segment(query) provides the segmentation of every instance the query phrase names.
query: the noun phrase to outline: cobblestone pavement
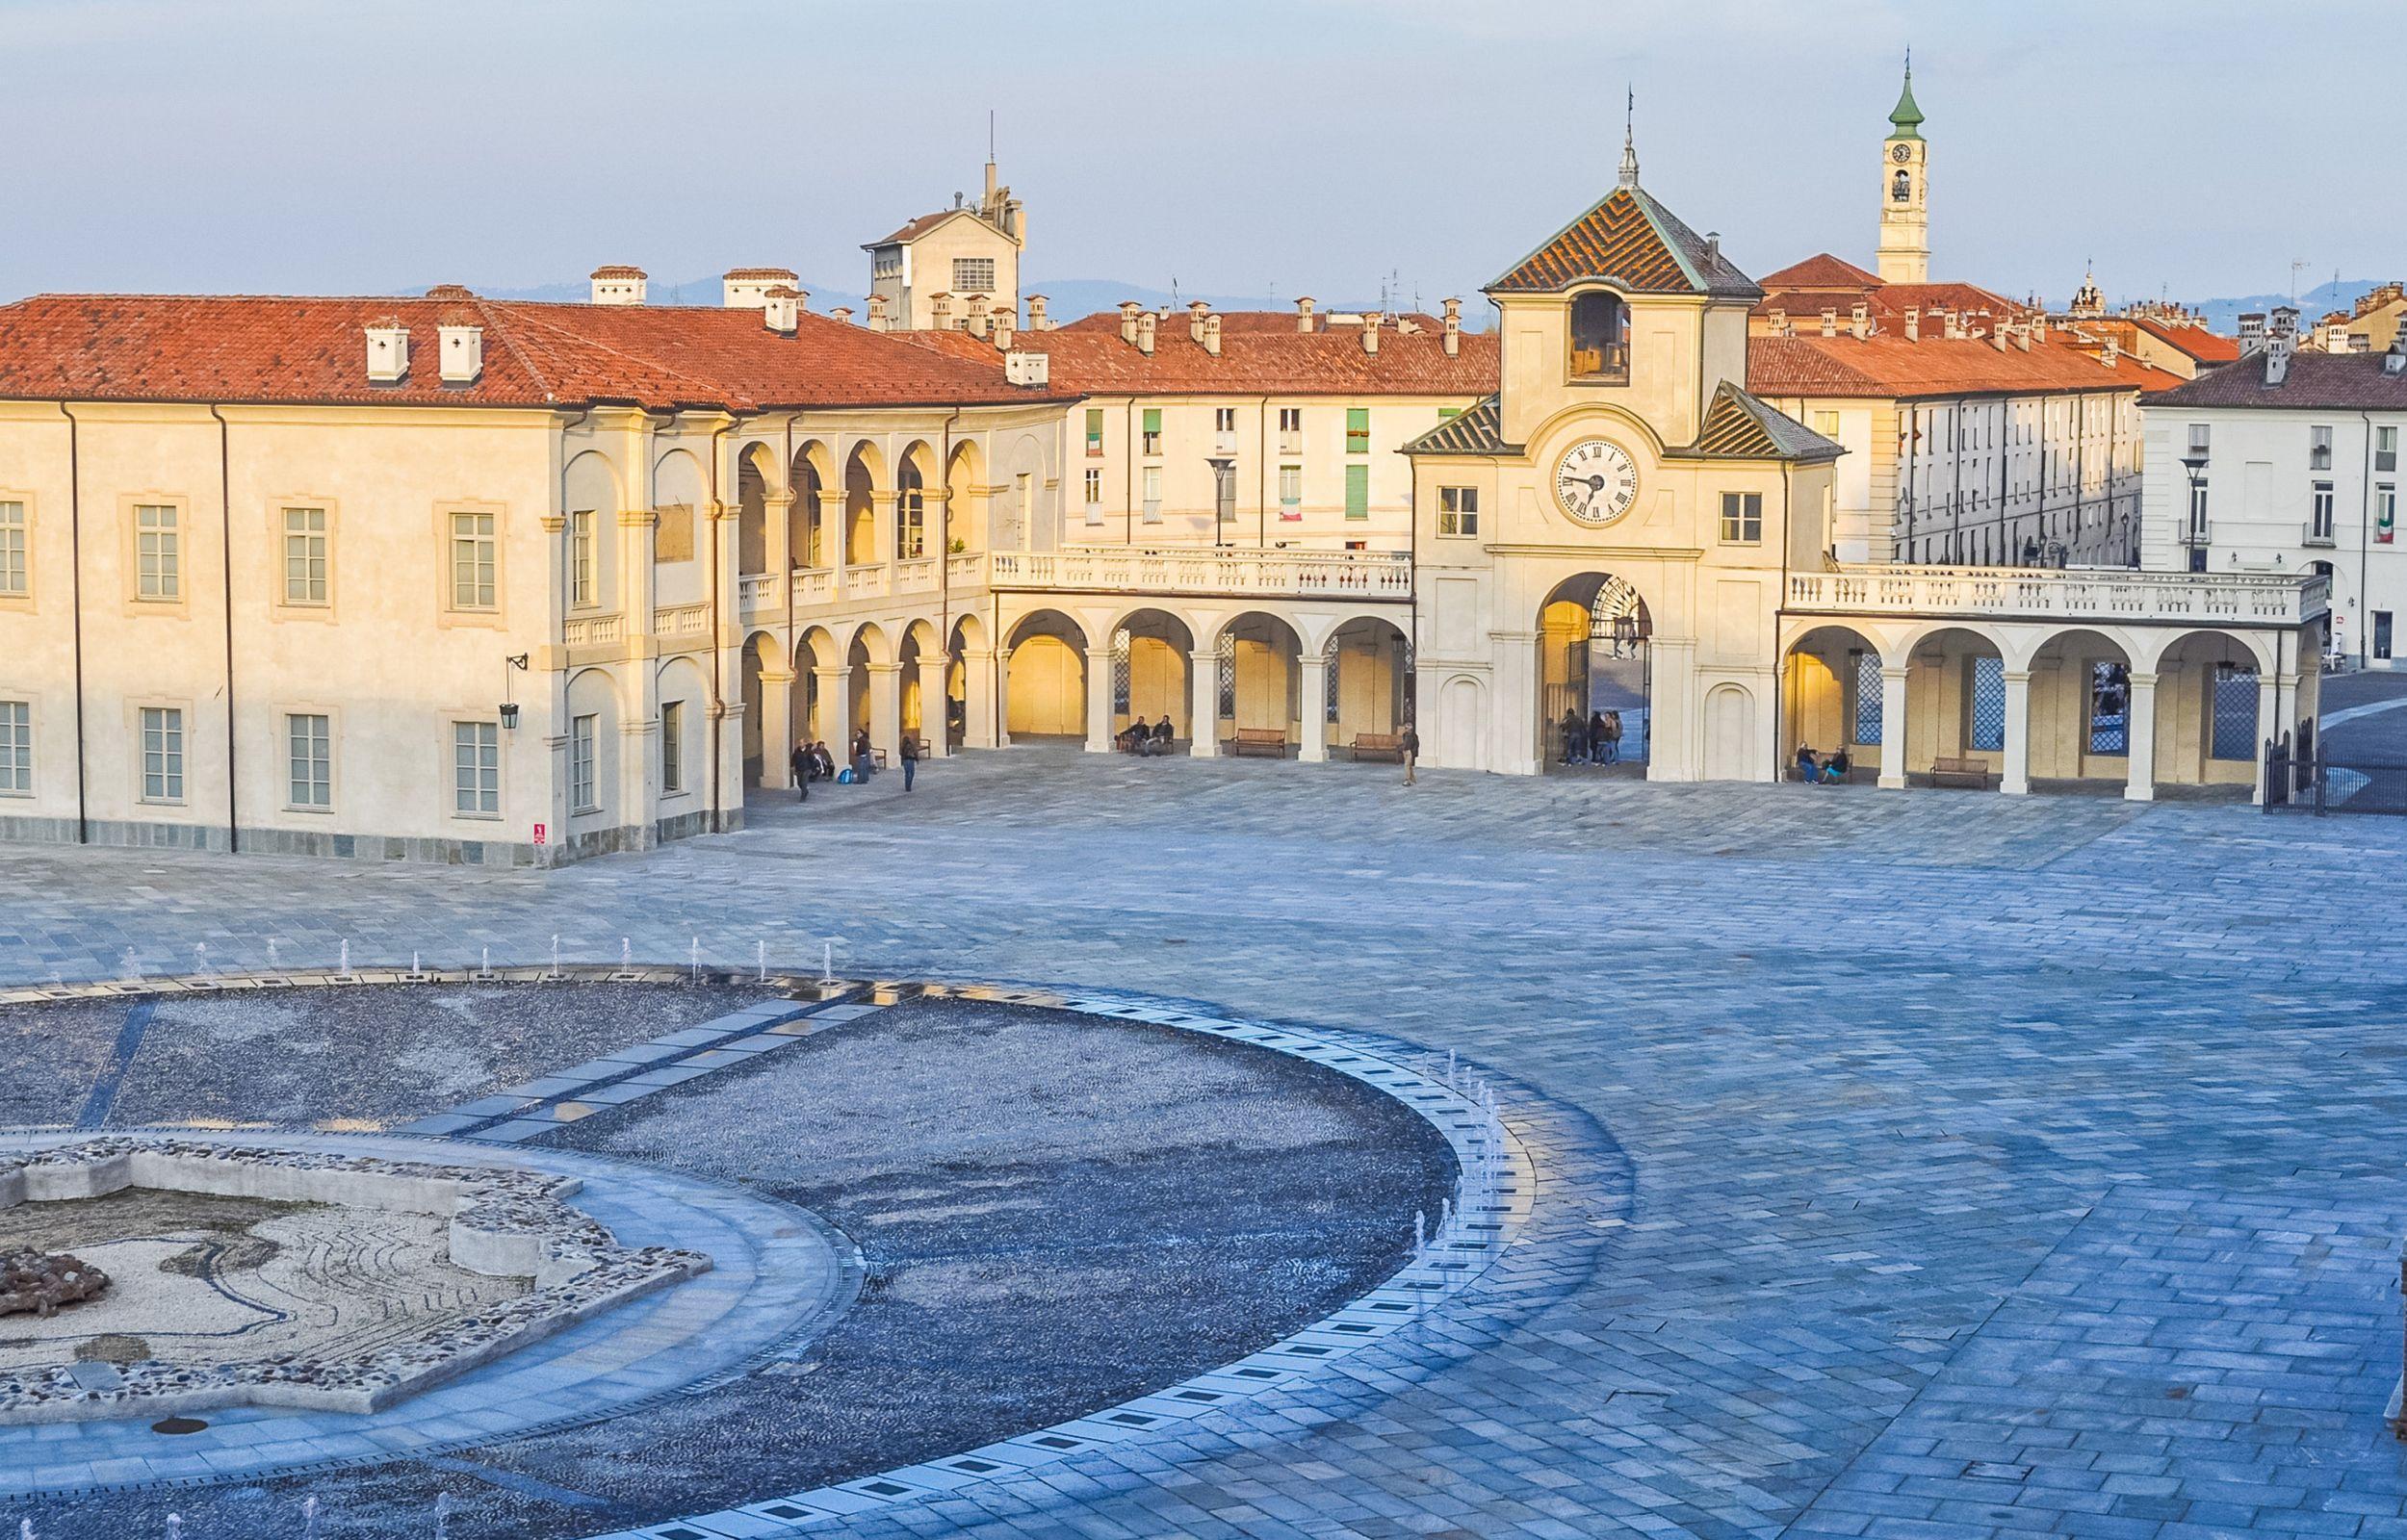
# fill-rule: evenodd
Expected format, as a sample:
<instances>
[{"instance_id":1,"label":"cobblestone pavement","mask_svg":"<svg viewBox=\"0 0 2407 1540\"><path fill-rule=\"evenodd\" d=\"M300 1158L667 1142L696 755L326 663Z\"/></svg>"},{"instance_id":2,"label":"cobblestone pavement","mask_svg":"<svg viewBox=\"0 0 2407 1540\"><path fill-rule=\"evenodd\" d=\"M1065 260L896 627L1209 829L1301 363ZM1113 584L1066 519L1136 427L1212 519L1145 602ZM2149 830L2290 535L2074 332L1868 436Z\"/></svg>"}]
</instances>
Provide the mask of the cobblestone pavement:
<instances>
[{"instance_id":1,"label":"cobblestone pavement","mask_svg":"<svg viewBox=\"0 0 2407 1540\"><path fill-rule=\"evenodd\" d=\"M1591 1276L1484 1349L1286 1438L1115 1485L1065 1482L1053 1506L898 1514L851 1532L1248 1536L1845 1534L1913 1540L2032 1533L2194 1540L2238 1533L2407 1535L2407 1473L2380 1415L2400 1361L2395 1246L2407 1192L2397 1158L2407 1054L2390 930L2407 886L2407 822L1967 793L1515 781L1435 772L1408 790L1389 767L1130 760L1018 751L932 764L908 798L886 783L758 806L753 829L547 875L18 848L0 856L0 979L108 976L129 946L156 971L193 956L251 966L272 936L287 959L474 959L616 958L623 935L640 957L805 961L834 937L839 970L1116 986L1451 1046L1592 1117L1628 1155L1632 1217L1604 1237Z\"/></svg>"}]
</instances>

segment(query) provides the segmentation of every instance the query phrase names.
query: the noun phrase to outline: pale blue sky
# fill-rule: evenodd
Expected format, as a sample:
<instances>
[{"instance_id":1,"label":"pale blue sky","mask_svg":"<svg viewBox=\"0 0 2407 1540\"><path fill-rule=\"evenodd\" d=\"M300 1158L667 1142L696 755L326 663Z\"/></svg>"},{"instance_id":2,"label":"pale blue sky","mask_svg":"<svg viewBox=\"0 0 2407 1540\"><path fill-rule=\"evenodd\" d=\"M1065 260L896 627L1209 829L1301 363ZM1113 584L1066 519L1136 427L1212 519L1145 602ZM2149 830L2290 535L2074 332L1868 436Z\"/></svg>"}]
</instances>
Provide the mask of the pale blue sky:
<instances>
[{"instance_id":1,"label":"pale blue sky","mask_svg":"<svg viewBox=\"0 0 2407 1540\"><path fill-rule=\"evenodd\" d=\"M1196 292L1370 295L1393 269L1407 296L1470 293L1612 185L1625 80L1635 82L1646 186L1756 273L1825 247L1869 266L1878 182L1875 160L1908 42L1931 147L1935 275L2062 297L2092 254L2110 293L2200 296L2289 288L2292 258L2308 263L2303 283L2401 273L2394 147L2407 141L2407 94L2395 90L2396 5L2354 0L2270 6L2197 0L1307 0L624 4L611 0L0 0L0 143L8 144L0 296L50 289L373 293L445 279L499 288L572 278L611 260L681 279L738 265L782 264L823 285L863 286L863 242L978 183L989 107L997 110L1003 173L1030 205L1033 277L1102 276Z\"/></svg>"}]
</instances>

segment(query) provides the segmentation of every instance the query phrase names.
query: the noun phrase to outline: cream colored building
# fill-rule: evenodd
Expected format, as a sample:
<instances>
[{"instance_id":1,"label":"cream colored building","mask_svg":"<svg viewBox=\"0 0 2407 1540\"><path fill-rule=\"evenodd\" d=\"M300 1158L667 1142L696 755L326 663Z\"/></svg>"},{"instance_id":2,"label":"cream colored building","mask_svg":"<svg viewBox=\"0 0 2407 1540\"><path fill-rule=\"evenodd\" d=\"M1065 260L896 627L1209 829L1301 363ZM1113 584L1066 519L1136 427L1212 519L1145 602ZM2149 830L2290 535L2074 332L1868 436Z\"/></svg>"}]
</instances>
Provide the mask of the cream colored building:
<instances>
[{"instance_id":1,"label":"cream colored building","mask_svg":"<svg viewBox=\"0 0 2407 1540\"><path fill-rule=\"evenodd\" d=\"M868 324L877 329L941 329L994 309L1015 314L1020 306L1020 259L1026 240L1024 205L997 182L996 163L986 163L984 195L974 207L962 204L913 218L886 237L864 246L871 257Z\"/></svg>"}]
</instances>

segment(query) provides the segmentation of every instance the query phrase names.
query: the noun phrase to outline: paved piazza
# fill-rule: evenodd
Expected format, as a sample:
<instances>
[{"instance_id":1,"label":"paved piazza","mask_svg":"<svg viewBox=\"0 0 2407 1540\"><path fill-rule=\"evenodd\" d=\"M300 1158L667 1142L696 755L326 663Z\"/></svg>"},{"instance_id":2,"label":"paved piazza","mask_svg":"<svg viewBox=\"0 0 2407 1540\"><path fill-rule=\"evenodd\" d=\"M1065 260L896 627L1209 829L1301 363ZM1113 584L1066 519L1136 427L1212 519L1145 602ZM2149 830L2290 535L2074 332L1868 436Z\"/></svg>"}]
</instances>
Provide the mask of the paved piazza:
<instances>
[{"instance_id":1,"label":"paved piazza","mask_svg":"<svg viewBox=\"0 0 2407 1540\"><path fill-rule=\"evenodd\" d=\"M0 860L0 981L38 984L194 968L329 967L347 939L355 962L524 965L619 959L816 968L826 947L844 977L998 981L1325 1030L1340 1051L1398 1040L1490 1079L1528 1190L1495 1270L1390 1347L1241 1408L1096 1439L1056 1460L836 1520L851 1535L1580 1536L1600 1534L2162 1537L2407 1534L2407 1475L2382 1413L2397 1374L2407 1050L2391 917L2402 911L2407 824L2083 798L1495 778L1439 771L1404 789L1391 767L1124 759L1026 749L932 763L907 798L894 778L755 805L752 829L546 874L13 847ZM453 1116L531 1160L605 1158L671 1182L716 1183L711 1107L773 1107L743 1065L545 1132L479 1102L670 1029L661 1017L498 1032L484 1059L426 1041L390 1076L335 1039L266 1065L231 1033L84 1048L0 1026L13 1121L121 1128L109 1095L167 1122L175 1098L144 1073L165 1053L208 1116L229 1117L254 1076L277 1121L381 1126ZM576 1465L502 1433L384 1477L377 1513L453 1491L453 1533L777 1535L808 1519L730 1518L710 1466L742 1471L741 1448L687 1469L707 1528L577 1484ZM184 1511L188 1540L295 1533L305 1482L119 1493L100 1529L72 1502L0 1500L0 1529L28 1516L43 1536L148 1532ZM790 1195L844 1228L840 1192Z\"/></svg>"}]
</instances>

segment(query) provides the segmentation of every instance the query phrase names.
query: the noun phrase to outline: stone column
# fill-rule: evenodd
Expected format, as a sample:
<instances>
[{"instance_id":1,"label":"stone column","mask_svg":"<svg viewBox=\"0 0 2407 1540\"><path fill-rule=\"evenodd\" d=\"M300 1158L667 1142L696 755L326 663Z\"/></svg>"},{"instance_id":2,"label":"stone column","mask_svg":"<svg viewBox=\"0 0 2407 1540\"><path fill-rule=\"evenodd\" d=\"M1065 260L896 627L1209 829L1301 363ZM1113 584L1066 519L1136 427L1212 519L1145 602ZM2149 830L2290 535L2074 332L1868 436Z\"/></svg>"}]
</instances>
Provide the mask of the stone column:
<instances>
[{"instance_id":1,"label":"stone column","mask_svg":"<svg viewBox=\"0 0 2407 1540\"><path fill-rule=\"evenodd\" d=\"M890 766L898 766L900 755L900 687L901 662L872 662L867 665L869 699L869 733L872 746L885 752Z\"/></svg>"},{"instance_id":2,"label":"stone column","mask_svg":"<svg viewBox=\"0 0 2407 1540\"><path fill-rule=\"evenodd\" d=\"M633 509L620 512L622 542L620 568L626 671L620 681L620 739L614 749L597 742L596 756L615 752L618 761L618 808L606 809L634 848L650 848L656 841L654 819L660 797L657 735L660 715L658 618L654 536L659 515L652 509Z\"/></svg>"},{"instance_id":3,"label":"stone column","mask_svg":"<svg viewBox=\"0 0 2407 1540\"><path fill-rule=\"evenodd\" d=\"M2253 804L2264 805L2269 792L2266 776L2265 746L2279 735L2279 721L2277 677L2272 671L2260 671L2259 681Z\"/></svg>"},{"instance_id":4,"label":"stone column","mask_svg":"<svg viewBox=\"0 0 2407 1540\"><path fill-rule=\"evenodd\" d=\"M1196 651L1190 653L1190 677L1191 690L1190 714L1191 757L1214 757L1218 751L1218 655L1215 652Z\"/></svg>"},{"instance_id":5,"label":"stone column","mask_svg":"<svg viewBox=\"0 0 2407 1540\"><path fill-rule=\"evenodd\" d=\"M2130 697L2127 706L2128 759L2129 777L2124 798L2135 801L2154 801L2156 732L2155 694L2160 676L2130 671L2127 676Z\"/></svg>"},{"instance_id":6,"label":"stone column","mask_svg":"<svg viewBox=\"0 0 2407 1540\"><path fill-rule=\"evenodd\" d=\"M793 745L791 719L792 691L796 677L792 671L764 669L760 674L762 717L760 731L764 760L760 783L761 789L775 790L789 785L789 760Z\"/></svg>"},{"instance_id":7,"label":"stone column","mask_svg":"<svg viewBox=\"0 0 2407 1540\"><path fill-rule=\"evenodd\" d=\"M900 556L896 547L896 509L899 494L896 489L874 489L871 494L872 523L871 562L891 564Z\"/></svg>"},{"instance_id":8,"label":"stone column","mask_svg":"<svg viewBox=\"0 0 2407 1540\"><path fill-rule=\"evenodd\" d=\"M2031 671L2008 669L2004 672L2005 701L2002 791L2009 795L2023 795L2029 793L2029 716Z\"/></svg>"},{"instance_id":9,"label":"stone column","mask_svg":"<svg viewBox=\"0 0 2407 1540\"><path fill-rule=\"evenodd\" d=\"M999 717L995 667L996 654L993 650L965 650L963 656L965 682L965 746L985 749L997 748L997 726Z\"/></svg>"},{"instance_id":10,"label":"stone column","mask_svg":"<svg viewBox=\"0 0 2407 1540\"><path fill-rule=\"evenodd\" d=\"M812 725L813 737L827 744L840 768L847 761L849 750L851 672L848 666L815 665L812 672L816 684L817 718Z\"/></svg>"},{"instance_id":11,"label":"stone column","mask_svg":"<svg viewBox=\"0 0 2407 1540\"><path fill-rule=\"evenodd\" d=\"M792 585L788 575L792 565L790 543L790 510L795 500L795 493L769 493L764 499L765 551L764 572L770 577L770 607L781 613L790 610Z\"/></svg>"},{"instance_id":12,"label":"stone column","mask_svg":"<svg viewBox=\"0 0 2407 1540\"><path fill-rule=\"evenodd\" d=\"M1910 673L1910 659L1904 664L1882 663L1882 757L1877 785L1890 788L1902 788L1905 784L1907 731L1907 683Z\"/></svg>"},{"instance_id":13,"label":"stone column","mask_svg":"<svg viewBox=\"0 0 2407 1540\"><path fill-rule=\"evenodd\" d=\"M1086 652L1086 751L1092 753L1110 753L1113 747L1113 658L1108 646L1100 650L1090 645Z\"/></svg>"},{"instance_id":14,"label":"stone column","mask_svg":"<svg viewBox=\"0 0 2407 1540\"><path fill-rule=\"evenodd\" d=\"M1300 676L1298 715L1300 739L1299 757L1302 761L1321 762L1327 759L1326 694L1329 677L1329 661L1325 654L1314 653L1299 655Z\"/></svg>"},{"instance_id":15,"label":"stone column","mask_svg":"<svg viewBox=\"0 0 2407 1540\"><path fill-rule=\"evenodd\" d=\"M845 498L841 491L823 491L818 494L817 550L808 553L814 559L806 564L832 569L841 569L845 563L844 542L846 518Z\"/></svg>"},{"instance_id":16,"label":"stone column","mask_svg":"<svg viewBox=\"0 0 2407 1540\"><path fill-rule=\"evenodd\" d=\"M919 674L922 754L929 758L945 757L949 752L947 677L949 660L943 653L919 659Z\"/></svg>"}]
</instances>

